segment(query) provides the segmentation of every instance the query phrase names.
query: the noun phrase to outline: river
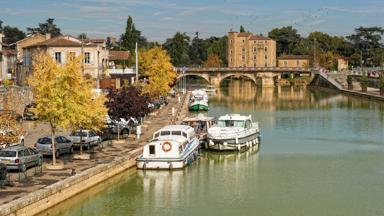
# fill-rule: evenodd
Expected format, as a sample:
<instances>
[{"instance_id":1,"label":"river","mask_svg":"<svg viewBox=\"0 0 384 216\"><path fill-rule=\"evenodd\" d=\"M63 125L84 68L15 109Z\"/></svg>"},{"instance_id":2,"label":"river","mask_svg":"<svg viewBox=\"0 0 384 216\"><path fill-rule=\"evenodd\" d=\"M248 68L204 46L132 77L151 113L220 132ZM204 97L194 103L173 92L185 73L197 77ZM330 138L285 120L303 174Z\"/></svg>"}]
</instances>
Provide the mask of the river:
<instances>
[{"instance_id":1,"label":"river","mask_svg":"<svg viewBox=\"0 0 384 216\"><path fill-rule=\"evenodd\" d=\"M259 89L250 81L233 80L225 82L219 92L210 98L210 117L230 113L251 114L260 124L262 136L260 152L247 151L243 153L225 154L210 152L204 152L198 162L181 171L139 171L131 170L47 211L42 215L60 215L64 216L97 215L217 215L290 215L294 216L303 215L384 215L384 104L363 99L350 97L331 92L295 87L284 87L272 89Z\"/></svg>"}]
</instances>

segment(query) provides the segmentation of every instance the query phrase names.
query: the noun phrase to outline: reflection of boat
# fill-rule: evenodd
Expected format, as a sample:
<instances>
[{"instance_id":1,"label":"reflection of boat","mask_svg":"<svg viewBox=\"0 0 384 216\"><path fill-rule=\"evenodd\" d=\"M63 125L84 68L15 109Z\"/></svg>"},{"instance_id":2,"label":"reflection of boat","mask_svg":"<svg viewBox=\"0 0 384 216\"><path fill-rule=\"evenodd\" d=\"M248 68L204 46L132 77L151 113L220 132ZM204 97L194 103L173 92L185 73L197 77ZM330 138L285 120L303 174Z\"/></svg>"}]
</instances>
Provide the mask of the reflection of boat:
<instances>
[{"instance_id":1,"label":"reflection of boat","mask_svg":"<svg viewBox=\"0 0 384 216\"><path fill-rule=\"evenodd\" d=\"M198 157L199 153L199 140L196 138L194 129L192 127L185 125L170 125L162 128L154 133L153 138L151 142L144 146L143 150L143 154L137 159L137 167L140 169L175 169L182 168L187 165L191 163Z\"/></svg>"},{"instance_id":2,"label":"reflection of boat","mask_svg":"<svg viewBox=\"0 0 384 216\"><path fill-rule=\"evenodd\" d=\"M197 111L202 110L207 111L208 109L208 96L205 90L203 89L199 89L191 92L191 96L189 102L189 110L193 111Z\"/></svg>"},{"instance_id":3,"label":"reflection of boat","mask_svg":"<svg viewBox=\"0 0 384 216\"><path fill-rule=\"evenodd\" d=\"M208 129L208 148L216 150L236 150L240 151L241 149L248 148L255 145L258 147L260 140L260 136L259 127L258 123L253 123L251 116L242 116L238 114L232 114L219 117L217 125Z\"/></svg>"},{"instance_id":4,"label":"reflection of boat","mask_svg":"<svg viewBox=\"0 0 384 216\"><path fill-rule=\"evenodd\" d=\"M199 138L200 144L204 144L207 143L207 137L208 129L213 126L214 122L214 118L201 115L196 116L198 117L188 117L183 120L182 124L191 126L195 131L197 137Z\"/></svg>"}]
</instances>

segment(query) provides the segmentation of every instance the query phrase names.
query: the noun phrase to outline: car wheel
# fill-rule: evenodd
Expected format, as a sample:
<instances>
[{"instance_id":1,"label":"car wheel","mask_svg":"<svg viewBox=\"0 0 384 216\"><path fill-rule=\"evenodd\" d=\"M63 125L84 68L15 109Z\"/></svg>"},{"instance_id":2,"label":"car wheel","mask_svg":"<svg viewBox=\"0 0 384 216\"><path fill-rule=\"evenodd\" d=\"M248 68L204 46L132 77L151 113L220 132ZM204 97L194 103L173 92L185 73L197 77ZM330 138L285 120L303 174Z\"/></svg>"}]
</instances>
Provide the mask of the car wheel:
<instances>
[{"instance_id":1,"label":"car wheel","mask_svg":"<svg viewBox=\"0 0 384 216\"><path fill-rule=\"evenodd\" d=\"M127 129L123 129L121 133L123 135L129 134L129 130Z\"/></svg>"},{"instance_id":2,"label":"car wheel","mask_svg":"<svg viewBox=\"0 0 384 216\"><path fill-rule=\"evenodd\" d=\"M26 172L27 169L26 164L22 164L20 168L21 173L22 172Z\"/></svg>"}]
</instances>

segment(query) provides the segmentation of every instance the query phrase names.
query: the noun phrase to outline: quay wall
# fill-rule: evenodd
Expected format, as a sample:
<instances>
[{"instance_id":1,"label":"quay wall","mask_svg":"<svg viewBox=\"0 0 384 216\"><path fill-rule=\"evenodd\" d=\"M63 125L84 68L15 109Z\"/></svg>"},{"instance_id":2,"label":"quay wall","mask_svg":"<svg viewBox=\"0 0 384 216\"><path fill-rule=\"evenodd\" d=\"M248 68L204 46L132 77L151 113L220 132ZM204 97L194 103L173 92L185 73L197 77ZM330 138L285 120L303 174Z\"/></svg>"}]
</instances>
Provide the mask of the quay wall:
<instances>
[{"instance_id":1,"label":"quay wall","mask_svg":"<svg viewBox=\"0 0 384 216\"><path fill-rule=\"evenodd\" d=\"M142 152L142 146L132 151L126 156L120 157L107 164L101 164L75 175L51 185L31 193L26 196L0 206L0 216L14 216L35 215L64 201L106 180L131 168L135 167L136 163L136 159Z\"/></svg>"},{"instance_id":2,"label":"quay wall","mask_svg":"<svg viewBox=\"0 0 384 216\"><path fill-rule=\"evenodd\" d=\"M11 86L7 87L0 87L0 109L10 110L14 110L20 114L22 114L26 105L30 104L33 100L33 95L31 89L27 87Z\"/></svg>"}]
</instances>

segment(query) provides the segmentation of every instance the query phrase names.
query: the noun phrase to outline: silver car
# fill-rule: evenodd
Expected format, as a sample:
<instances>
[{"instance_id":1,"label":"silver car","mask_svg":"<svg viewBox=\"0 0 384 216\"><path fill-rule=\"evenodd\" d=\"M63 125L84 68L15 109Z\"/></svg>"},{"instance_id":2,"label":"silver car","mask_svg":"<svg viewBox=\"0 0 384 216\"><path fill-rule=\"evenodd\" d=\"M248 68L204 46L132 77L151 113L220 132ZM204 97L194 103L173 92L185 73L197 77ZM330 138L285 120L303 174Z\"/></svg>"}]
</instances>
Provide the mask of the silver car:
<instances>
[{"instance_id":1,"label":"silver car","mask_svg":"<svg viewBox=\"0 0 384 216\"><path fill-rule=\"evenodd\" d=\"M1 163L5 164L8 170L18 170L24 172L26 171L28 167L38 165L39 167L42 163L43 159L43 157L36 149L22 146L14 146L0 150L0 163Z\"/></svg>"},{"instance_id":2,"label":"silver car","mask_svg":"<svg viewBox=\"0 0 384 216\"><path fill-rule=\"evenodd\" d=\"M55 147L56 151L55 154L57 158L62 154L67 153L73 153L73 145L72 141L63 136L56 136L55 139ZM52 155L52 141L50 136L46 136L46 137L39 138L35 145L36 149L42 154L45 155Z\"/></svg>"}]
</instances>

